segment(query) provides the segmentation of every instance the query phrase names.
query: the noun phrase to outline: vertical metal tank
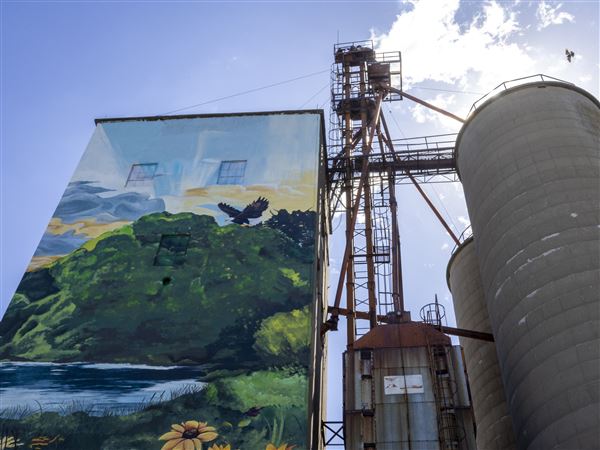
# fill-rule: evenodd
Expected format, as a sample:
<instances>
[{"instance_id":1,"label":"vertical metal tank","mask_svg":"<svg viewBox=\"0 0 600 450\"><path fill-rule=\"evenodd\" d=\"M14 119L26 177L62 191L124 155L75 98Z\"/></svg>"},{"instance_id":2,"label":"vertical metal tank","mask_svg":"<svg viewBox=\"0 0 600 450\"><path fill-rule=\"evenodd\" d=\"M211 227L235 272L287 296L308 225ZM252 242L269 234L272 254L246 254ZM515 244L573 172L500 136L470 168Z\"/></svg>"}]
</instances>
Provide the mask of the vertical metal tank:
<instances>
[{"instance_id":1,"label":"vertical metal tank","mask_svg":"<svg viewBox=\"0 0 600 450\"><path fill-rule=\"evenodd\" d=\"M472 411L469 400L466 374L459 345L453 347L448 337L431 326L416 321L377 326L354 343L354 347L344 353L344 417L346 450L475 450L475 443Z\"/></svg>"},{"instance_id":2,"label":"vertical metal tank","mask_svg":"<svg viewBox=\"0 0 600 450\"><path fill-rule=\"evenodd\" d=\"M475 244L487 306L499 357L499 361L519 450L600 449L600 399L599 292L600 154L599 146L600 103L587 92L570 84L558 82L537 82L518 86L501 92L478 108L465 123L457 139L457 163L476 240Z\"/></svg>"},{"instance_id":3,"label":"vertical metal tank","mask_svg":"<svg viewBox=\"0 0 600 450\"><path fill-rule=\"evenodd\" d=\"M476 441L478 449L493 450L516 450L516 444L497 357L495 343L467 338L460 338L460 342L463 347L471 392L471 396L476 425ZM471 330L492 333L479 272L478 262L472 236L463 242L453 253L449 262L447 272L448 285L452 294L458 327Z\"/></svg>"}]
</instances>

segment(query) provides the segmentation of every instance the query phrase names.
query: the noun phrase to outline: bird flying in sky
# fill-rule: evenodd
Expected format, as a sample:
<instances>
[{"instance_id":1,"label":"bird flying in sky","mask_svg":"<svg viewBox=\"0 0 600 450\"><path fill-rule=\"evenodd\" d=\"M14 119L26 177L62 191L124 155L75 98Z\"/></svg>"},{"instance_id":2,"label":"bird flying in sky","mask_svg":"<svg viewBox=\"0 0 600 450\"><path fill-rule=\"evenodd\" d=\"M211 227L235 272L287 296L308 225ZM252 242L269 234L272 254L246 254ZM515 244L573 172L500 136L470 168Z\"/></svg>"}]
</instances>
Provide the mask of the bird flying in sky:
<instances>
[{"instance_id":1,"label":"bird flying in sky","mask_svg":"<svg viewBox=\"0 0 600 450\"><path fill-rule=\"evenodd\" d=\"M268 207L269 203L267 199L263 197L259 197L258 199L249 204L241 211L225 203L218 203L217 207L230 216L233 223L240 224L249 224L249 219L260 218L263 213Z\"/></svg>"},{"instance_id":2,"label":"bird flying in sky","mask_svg":"<svg viewBox=\"0 0 600 450\"><path fill-rule=\"evenodd\" d=\"M566 57L569 63L573 60L572 59L575 55L575 53L574 52L569 50L570 49L565 49L565 51Z\"/></svg>"}]
</instances>

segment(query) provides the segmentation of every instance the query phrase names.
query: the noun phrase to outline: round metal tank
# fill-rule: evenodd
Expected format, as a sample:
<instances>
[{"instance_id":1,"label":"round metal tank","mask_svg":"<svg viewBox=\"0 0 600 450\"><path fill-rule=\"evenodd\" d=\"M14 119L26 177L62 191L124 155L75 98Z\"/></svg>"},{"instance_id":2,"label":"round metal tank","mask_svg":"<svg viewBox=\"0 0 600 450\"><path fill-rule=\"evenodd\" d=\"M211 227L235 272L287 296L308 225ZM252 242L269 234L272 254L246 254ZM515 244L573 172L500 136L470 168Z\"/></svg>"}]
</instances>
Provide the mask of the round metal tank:
<instances>
[{"instance_id":1,"label":"round metal tank","mask_svg":"<svg viewBox=\"0 0 600 450\"><path fill-rule=\"evenodd\" d=\"M495 450L516 450L516 444L499 367L495 343L460 337L460 342L463 347L469 381L475 419L477 426L476 443L478 449ZM478 263L472 238L468 238L454 252L449 262L447 272L448 285L452 293L457 324L461 328L492 333L480 278Z\"/></svg>"},{"instance_id":2,"label":"round metal tank","mask_svg":"<svg viewBox=\"0 0 600 450\"><path fill-rule=\"evenodd\" d=\"M457 138L457 163L471 220L483 287L509 406L519 450L600 449L598 426L600 420L599 272L600 174L599 141L600 105L595 97L573 85L556 82L537 82L505 90L484 104L469 117Z\"/></svg>"}]
</instances>

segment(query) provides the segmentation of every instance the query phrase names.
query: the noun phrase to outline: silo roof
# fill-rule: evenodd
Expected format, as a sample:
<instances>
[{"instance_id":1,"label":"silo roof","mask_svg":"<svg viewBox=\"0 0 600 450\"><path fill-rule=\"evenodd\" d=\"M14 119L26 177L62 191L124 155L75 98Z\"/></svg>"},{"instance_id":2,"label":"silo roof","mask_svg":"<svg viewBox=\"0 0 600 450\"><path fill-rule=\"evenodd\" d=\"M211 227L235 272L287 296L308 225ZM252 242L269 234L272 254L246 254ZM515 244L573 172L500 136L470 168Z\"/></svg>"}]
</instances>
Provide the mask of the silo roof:
<instances>
[{"instance_id":1,"label":"silo roof","mask_svg":"<svg viewBox=\"0 0 600 450\"><path fill-rule=\"evenodd\" d=\"M402 322L404 323L380 325L374 328L355 342L353 348L358 349L392 348L409 347L420 347L430 345L451 345L451 341L449 337L430 325L419 322Z\"/></svg>"}]
</instances>

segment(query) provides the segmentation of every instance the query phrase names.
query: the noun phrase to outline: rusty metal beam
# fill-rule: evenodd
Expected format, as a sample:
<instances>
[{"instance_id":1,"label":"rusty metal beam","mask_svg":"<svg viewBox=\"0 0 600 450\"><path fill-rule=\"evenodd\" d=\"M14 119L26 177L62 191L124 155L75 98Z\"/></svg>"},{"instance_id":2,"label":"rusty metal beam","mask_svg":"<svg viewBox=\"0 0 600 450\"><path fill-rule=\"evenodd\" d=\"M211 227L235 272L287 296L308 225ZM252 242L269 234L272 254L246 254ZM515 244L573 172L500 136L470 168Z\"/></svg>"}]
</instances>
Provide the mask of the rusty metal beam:
<instances>
[{"instance_id":1,"label":"rusty metal beam","mask_svg":"<svg viewBox=\"0 0 600 450\"><path fill-rule=\"evenodd\" d=\"M387 172L389 169L395 172L414 171L433 171L447 169L456 169L455 160L452 158L421 160L401 160L396 158L395 160L371 160L369 163L369 172ZM349 166L353 170L362 165L363 156L359 155L348 158L342 158L337 161L349 160L349 164L328 169L330 173L338 173L345 172ZM390 154L389 156L394 156Z\"/></svg>"},{"instance_id":2,"label":"rusty metal beam","mask_svg":"<svg viewBox=\"0 0 600 450\"><path fill-rule=\"evenodd\" d=\"M432 327L438 329L445 334L474 339L490 342L494 342L494 338L492 334L478 331L446 326L437 327L433 325L429 325ZM328 312L333 315L339 316L340 315L345 316L350 313L346 308L329 306L328 308ZM377 315L377 321L384 323L394 323L395 319L384 315ZM353 313L356 318L368 320L370 315L366 312L356 311Z\"/></svg>"},{"instance_id":3,"label":"rusty metal beam","mask_svg":"<svg viewBox=\"0 0 600 450\"><path fill-rule=\"evenodd\" d=\"M355 317L351 314L355 308L354 275L353 261L351 257L347 262L346 291L346 305L350 313L347 317L347 346L351 349L356 337L355 332ZM347 168L347 171L344 185L347 211L346 218L346 242L350 241L353 246L352 216L349 212L349 205L352 205L352 192L353 184L351 168ZM352 127L350 111L345 111L344 115L345 133L345 145L343 150L348 158L351 156L352 151L358 142L354 143L354 139L351 136ZM351 95L350 72L350 66L346 63L344 66L344 93L347 99Z\"/></svg>"},{"instance_id":4,"label":"rusty metal beam","mask_svg":"<svg viewBox=\"0 0 600 450\"><path fill-rule=\"evenodd\" d=\"M453 239L457 246L459 246L460 242L458 238L452 230L428 197L414 177L410 172L407 172L407 175L410 180L424 199L436 216L449 235Z\"/></svg>"},{"instance_id":5,"label":"rusty metal beam","mask_svg":"<svg viewBox=\"0 0 600 450\"><path fill-rule=\"evenodd\" d=\"M365 177L363 190L364 194L365 237L367 273L367 285L368 301L370 321L370 328L373 329L377 324L377 299L375 291L375 275L373 253L374 253L373 238L371 202L372 202L369 175ZM379 120L380 113L377 112L373 118L372 128L368 130L368 123L366 95L366 63L360 73L361 119L362 140L363 144L362 153L367 159L372 150L372 144L373 140ZM376 108L380 111L380 103Z\"/></svg>"},{"instance_id":6,"label":"rusty metal beam","mask_svg":"<svg viewBox=\"0 0 600 450\"><path fill-rule=\"evenodd\" d=\"M404 303L400 241L397 214L397 202L395 192L395 171L389 167L388 172L388 184L390 213L392 221L392 230L391 228L392 242L392 297L395 313L401 315L404 311ZM383 134L381 130L381 125L379 122L376 129L382 158L384 163L387 163L386 154L384 147L384 143L389 146L389 142ZM396 154L391 151L391 156L395 159Z\"/></svg>"},{"instance_id":7,"label":"rusty metal beam","mask_svg":"<svg viewBox=\"0 0 600 450\"><path fill-rule=\"evenodd\" d=\"M433 105L425 101L411 95L401 90L391 87L387 88L391 92L396 93L415 102L444 115L460 122L463 123L465 122L465 119L459 117L451 113Z\"/></svg>"},{"instance_id":8,"label":"rusty metal beam","mask_svg":"<svg viewBox=\"0 0 600 450\"><path fill-rule=\"evenodd\" d=\"M446 334L474 339L481 340L489 342L494 342L494 338L491 333L481 332L477 331L451 327L445 326L441 326L441 331Z\"/></svg>"},{"instance_id":9,"label":"rusty metal beam","mask_svg":"<svg viewBox=\"0 0 600 450\"><path fill-rule=\"evenodd\" d=\"M351 233L353 233L355 228L364 183L369 174L368 169L368 158L364 157L362 166L361 177L357 190L356 200L353 206L350 226L349 228ZM339 307L343 288L343 282L345 278L351 251L352 241L347 239L342 264L334 303L335 307ZM378 97L376 105L376 110L375 115L368 138L368 141L363 148L363 155L367 157L370 151L375 131L375 126L379 119L382 101L385 94L382 92Z\"/></svg>"},{"instance_id":10,"label":"rusty metal beam","mask_svg":"<svg viewBox=\"0 0 600 450\"><path fill-rule=\"evenodd\" d=\"M407 169L406 174L407 176L413 184L429 206L436 216L442 225L457 245L461 245L459 240L449 226L437 209L430 200L426 194L420 186L412 174ZM387 138L390 144L390 149L393 151L394 150L393 145L387 124L385 120L382 115L382 123Z\"/></svg>"}]
</instances>

